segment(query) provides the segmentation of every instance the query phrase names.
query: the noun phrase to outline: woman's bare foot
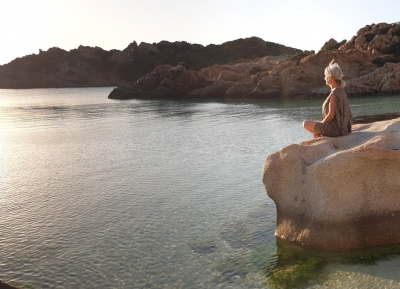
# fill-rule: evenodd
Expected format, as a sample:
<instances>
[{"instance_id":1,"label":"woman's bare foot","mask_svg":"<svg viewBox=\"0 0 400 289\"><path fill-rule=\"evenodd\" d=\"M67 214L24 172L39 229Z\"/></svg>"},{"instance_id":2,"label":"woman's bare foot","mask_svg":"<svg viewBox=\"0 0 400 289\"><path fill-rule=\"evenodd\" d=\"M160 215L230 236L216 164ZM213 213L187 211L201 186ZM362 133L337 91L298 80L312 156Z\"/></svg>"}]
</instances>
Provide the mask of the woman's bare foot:
<instances>
[{"instance_id":1,"label":"woman's bare foot","mask_svg":"<svg viewBox=\"0 0 400 289\"><path fill-rule=\"evenodd\" d=\"M314 138L318 138L323 136L320 134L314 134Z\"/></svg>"}]
</instances>

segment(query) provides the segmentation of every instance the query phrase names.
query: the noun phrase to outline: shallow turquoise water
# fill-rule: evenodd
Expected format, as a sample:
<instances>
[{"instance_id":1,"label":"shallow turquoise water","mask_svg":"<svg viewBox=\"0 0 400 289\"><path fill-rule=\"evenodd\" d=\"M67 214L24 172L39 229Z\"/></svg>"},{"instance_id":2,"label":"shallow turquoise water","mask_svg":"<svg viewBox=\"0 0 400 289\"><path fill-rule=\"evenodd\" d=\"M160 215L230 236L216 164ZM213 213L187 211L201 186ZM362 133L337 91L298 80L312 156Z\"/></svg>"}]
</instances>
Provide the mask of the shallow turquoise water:
<instances>
[{"instance_id":1,"label":"shallow turquoise water","mask_svg":"<svg viewBox=\"0 0 400 289\"><path fill-rule=\"evenodd\" d=\"M261 180L261 169L266 156L288 144L297 143L312 136L301 128L303 119L319 119L322 100L305 101L233 102L199 102L140 100L118 101L106 99L112 88L81 88L74 89L0 90L0 279L15 285L38 288L266 288L265 268L276 251L274 232L275 222L275 205L266 195ZM358 115L400 111L400 98L389 97L351 99L353 114Z\"/></svg>"}]
</instances>

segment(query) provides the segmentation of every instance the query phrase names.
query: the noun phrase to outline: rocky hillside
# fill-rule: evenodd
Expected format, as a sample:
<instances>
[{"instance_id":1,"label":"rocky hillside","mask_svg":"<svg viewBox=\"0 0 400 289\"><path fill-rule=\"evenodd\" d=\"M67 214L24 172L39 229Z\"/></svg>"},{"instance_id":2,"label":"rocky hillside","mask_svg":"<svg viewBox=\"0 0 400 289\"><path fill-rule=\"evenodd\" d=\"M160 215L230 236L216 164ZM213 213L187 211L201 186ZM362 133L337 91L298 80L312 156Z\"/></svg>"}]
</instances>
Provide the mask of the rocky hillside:
<instances>
[{"instance_id":1,"label":"rocky hillside","mask_svg":"<svg viewBox=\"0 0 400 289\"><path fill-rule=\"evenodd\" d=\"M212 45L205 46L183 42L173 42L163 41L151 44L142 42L138 46L135 41L122 51L116 50L107 51L97 47L91 47L79 46L79 48L68 51L58 48L54 48L13 60L9 63L0 67L0 88L72 87L93 86L116 86L122 81L132 82L150 72L158 65L176 65L180 62L185 62L187 66L194 70L198 70L202 68L216 64L224 64L271 55L275 56L283 54L291 55L301 51L300 50L265 41L256 37L240 39L224 43L220 45Z\"/></svg>"},{"instance_id":2,"label":"rocky hillside","mask_svg":"<svg viewBox=\"0 0 400 289\"><path fill-rule=\"evenodd\" d=\"M400 23L387 24L381 23L366 26L360 29L352 39L339 42L333 39L326 42L318 53L311 51L302 51L290 56L268 56L250 61L238 61L232 64L217 64L197 70L182 63L176 67L164 65L158 67L132 85L122 83L110 94L109 98L150 98L154 97L215 98L249 97L254 98L279 97L311 98L324 97L329 93L329 87L325 85L324 76L324 70L331 60L335 59L343 69L347 85L346 90L350 96L355 95L400 94Z\"/></svg>"}]
</instances>

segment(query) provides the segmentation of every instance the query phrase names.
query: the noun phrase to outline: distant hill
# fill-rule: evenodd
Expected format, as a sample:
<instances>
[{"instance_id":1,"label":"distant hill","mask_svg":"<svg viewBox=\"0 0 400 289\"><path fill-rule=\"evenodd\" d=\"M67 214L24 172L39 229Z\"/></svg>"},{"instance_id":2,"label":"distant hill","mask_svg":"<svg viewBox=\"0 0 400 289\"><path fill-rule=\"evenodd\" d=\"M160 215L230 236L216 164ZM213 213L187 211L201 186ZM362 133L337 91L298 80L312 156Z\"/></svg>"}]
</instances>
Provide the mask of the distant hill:
<instances>
[{"instance_id":1,"label":"distant hill","mask_svg":"<svg viewBox=\"0 0 400 289\"><path fill-rule=\"evenodd\" d=\"M301 50L266 41L256 37L251 37L227 42L220 45L211 44L207 46L185 42L173 42L163 41L151 44L142 42L138 45L135 41L122 51L118 50L106 51L99 47L80 46L69 51L54 47L46 51L41 51L37 54L28 55L14 60L7 64L0 66L0 88L33 88L66 87L109 86L117 85L122 81L133 82L153 69L160 64L175 65L182 61L191 69L196 70L216 64L226 64L245 61L267 56L275 56L284 54L291 55L301 52Z\"/></svg>"}]
</instances>

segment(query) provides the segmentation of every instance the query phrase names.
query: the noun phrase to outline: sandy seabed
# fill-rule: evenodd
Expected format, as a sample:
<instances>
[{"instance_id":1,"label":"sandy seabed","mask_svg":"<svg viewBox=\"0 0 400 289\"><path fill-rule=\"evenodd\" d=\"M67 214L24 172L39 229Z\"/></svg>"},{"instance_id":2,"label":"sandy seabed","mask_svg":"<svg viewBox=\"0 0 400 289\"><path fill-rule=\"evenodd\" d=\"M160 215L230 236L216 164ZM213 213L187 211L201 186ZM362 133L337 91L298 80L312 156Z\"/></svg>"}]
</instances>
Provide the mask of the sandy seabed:
<instances>
[{"instance_id":1,"label":"sandy seabed","mask_svg":"<svg viewBox=\"0 0 400 289\"><path fill-rule=\"evenodd\" d=\"M385 260L377 261L375 265L358 265L338 264L336 263L328 265L325 269L329 277L321 284L310 284L309 288L317 289L322 288L345 288L352 289L350 288L381 289L400 289L400 256L394 258L391 260Z\"/></svg>"}]
</instances>

